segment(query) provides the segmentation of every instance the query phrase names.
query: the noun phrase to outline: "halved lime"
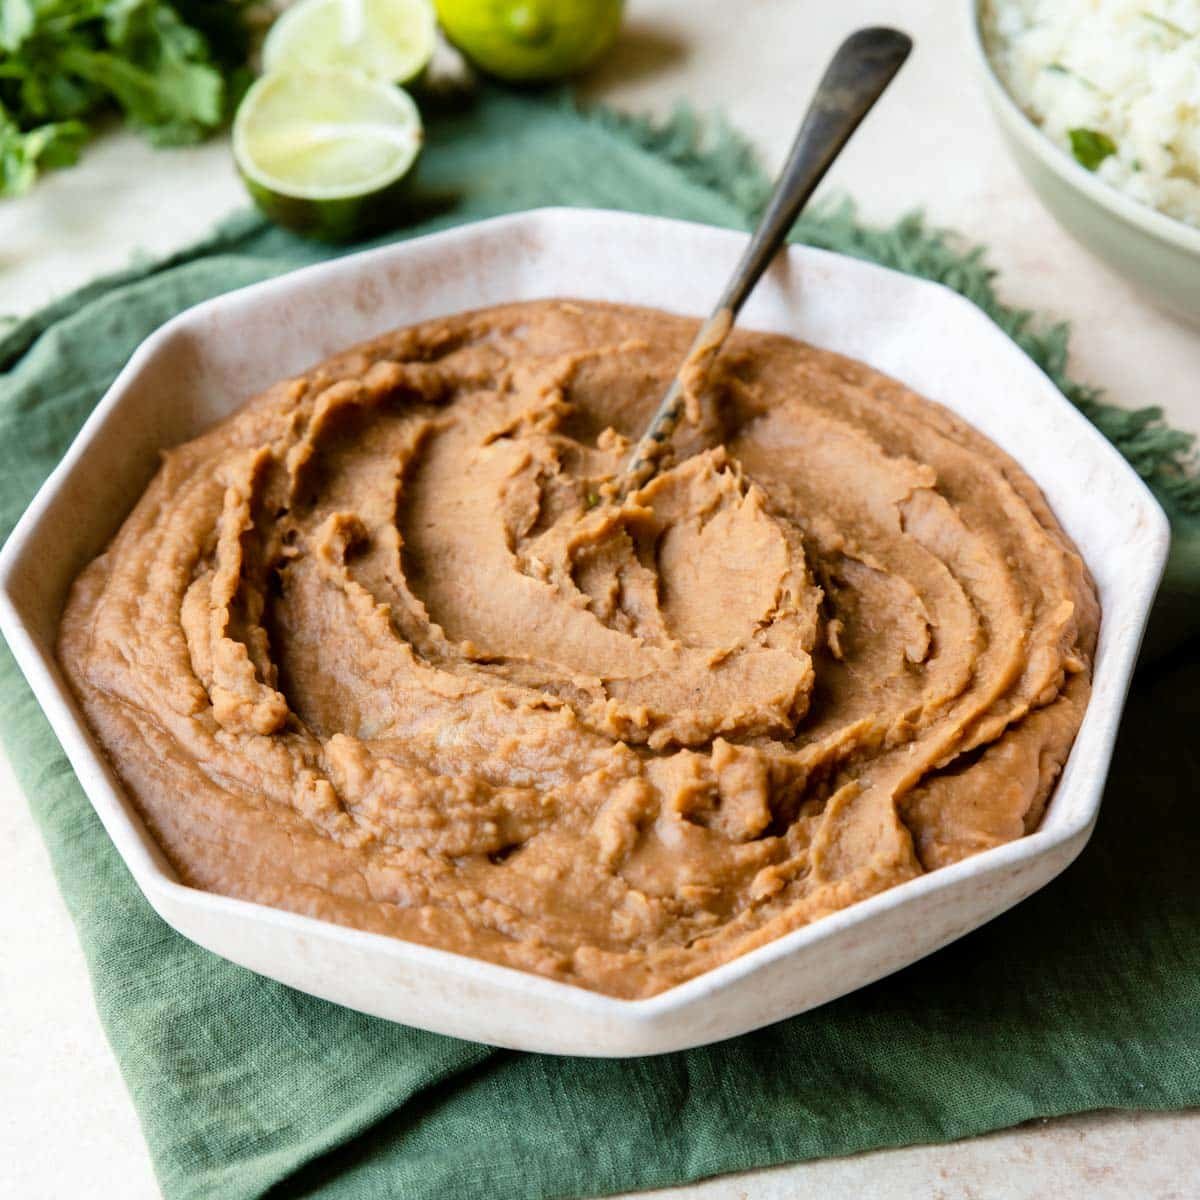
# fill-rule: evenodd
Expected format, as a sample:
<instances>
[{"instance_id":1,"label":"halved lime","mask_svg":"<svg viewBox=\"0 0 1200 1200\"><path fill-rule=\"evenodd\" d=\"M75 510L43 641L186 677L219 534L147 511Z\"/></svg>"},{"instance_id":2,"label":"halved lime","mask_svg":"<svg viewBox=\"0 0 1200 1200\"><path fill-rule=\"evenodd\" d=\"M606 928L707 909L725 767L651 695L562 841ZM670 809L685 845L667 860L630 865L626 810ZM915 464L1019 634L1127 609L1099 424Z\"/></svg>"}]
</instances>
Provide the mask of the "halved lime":
<instances>
[{"instance_id":1,"label":"halved lime","mask_svg":"<svg viewBox=\"0 0 1200 1200\"><path fill-rule=\"evenodd\" d=\"M423 138L422 122L412 98L401 89L352 69L332 68L321 70L287 70L264 75L248 90L239 107L233 127L234 159L256 203L275 221L305 234L335 240L361 235L395 219L397 199L419 153Z\"/></svg>"},{"instance_id":2,"label":"halved lime","mask_svg":"<svg viewBox=\"0 0 1200 1200\"><path fill-rule=\"evenodd\" d=\"M436 19L431 0L300 0L282 13L269 30L262 49L264 71L271 72L279 69L341 67L356 68L371 76L392 83L407 84L419 75L428 63L436 43Z\"/></svg>"},{"instance_id":3,"label":"halved lime","mask_svg":"<svg viewBox=\"0 0 1200 1200\"><path fill-rule=\"evenodd\" d=\"M437 14L447 36L459 50L481 70L510 82L543 82L575 74L589 65L613 43L622 20L623 0L436 0Z\"/></svg>"}]
</instances>

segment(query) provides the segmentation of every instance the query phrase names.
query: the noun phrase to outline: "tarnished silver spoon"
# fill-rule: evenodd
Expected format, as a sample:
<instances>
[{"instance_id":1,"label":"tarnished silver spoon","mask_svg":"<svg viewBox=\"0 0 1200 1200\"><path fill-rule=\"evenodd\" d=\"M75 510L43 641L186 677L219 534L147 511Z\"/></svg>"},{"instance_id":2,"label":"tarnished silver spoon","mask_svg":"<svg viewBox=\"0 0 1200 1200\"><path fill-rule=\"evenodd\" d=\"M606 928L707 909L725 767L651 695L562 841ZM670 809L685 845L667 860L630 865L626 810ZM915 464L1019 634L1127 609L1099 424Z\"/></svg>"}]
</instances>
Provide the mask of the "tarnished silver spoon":
<instances>
[{"instance_id":1,"label":"tarnished silver spoon","mask_svg":"<svg viewBox=\"0 0 1200 1200\"><path fill-rule=\"evenodd\" d=\"M632 452L613 489L619 499L647 483L657 471L661 456L683 413L687 389L695 393L724 342L742 306L782 244L803 207L842 149L905 61L913 45L907 34L888 28L872 26L849 35L834 54L812 100L760 222L711 316L701 327L679 371L673 379L647 429Z\"/></svg>"}]
</instances>

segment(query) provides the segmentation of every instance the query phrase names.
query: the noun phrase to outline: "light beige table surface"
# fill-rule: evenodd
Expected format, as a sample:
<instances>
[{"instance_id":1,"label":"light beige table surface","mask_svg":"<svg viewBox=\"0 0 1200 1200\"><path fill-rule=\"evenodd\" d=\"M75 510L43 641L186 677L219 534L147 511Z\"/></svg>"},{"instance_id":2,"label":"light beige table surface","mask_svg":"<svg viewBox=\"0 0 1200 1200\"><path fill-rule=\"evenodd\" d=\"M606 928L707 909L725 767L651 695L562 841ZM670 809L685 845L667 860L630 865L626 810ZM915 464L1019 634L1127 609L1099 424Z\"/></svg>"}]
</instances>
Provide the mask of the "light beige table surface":
<instances>
[{"instance_id":1,"label":"light beige table surface","mask_svg":"<svg viewBox=\"0 0 1200 1200\"><path fill-rule=\"evenodd\" d=\"M945 0L630 0L626 33L618 51L589 81L586 93L630 109L666 112L680 96L702 109L720 108L755 141L768 165L778 166L824 59L845 31L881 20L906 28L918 41L914 58L833 173L830 183L855 195L867 217L883 221L915 207L991 246L1007 299L1072 320L1074 371L1126 406L1163 405L1181 427L1200 431L1200 336L1154 311L1065 237L1039 207L1006 155L967 67L959 3ZM22 1200L151 1200L159 1195L134 1114L94 1012L79 945L52 878L48 860L8 765L0 761L0 1196ZM1127 1200L1179 1200L1200 1195L1200 1115L1186 1114L1098 1114L1034 1125L946 1146L909 1148L725 1178L653 1195L674 1200L792 1200L797 1197L965 1200ZM123 265L136 249L160 254L199 235L244 200L222 140L188 151L156 152L120 134L92 148L80 167L47 178L28 198L0 204L0 312L28 311L97 274Z\"/></svg>"}]
</instances>

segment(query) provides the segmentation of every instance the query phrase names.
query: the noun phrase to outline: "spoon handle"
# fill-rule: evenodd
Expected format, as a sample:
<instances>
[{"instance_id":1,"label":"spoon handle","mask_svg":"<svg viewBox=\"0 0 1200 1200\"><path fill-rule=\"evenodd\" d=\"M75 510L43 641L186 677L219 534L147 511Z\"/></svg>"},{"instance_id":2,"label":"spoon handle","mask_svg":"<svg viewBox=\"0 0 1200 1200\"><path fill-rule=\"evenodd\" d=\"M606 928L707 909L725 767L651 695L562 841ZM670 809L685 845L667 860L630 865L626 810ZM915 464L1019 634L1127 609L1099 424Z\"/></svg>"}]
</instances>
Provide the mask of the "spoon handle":
<instances>
[{"instance_id":1,"label":"spoon handle","mask_svg":"<svg viewBox=\"0 0 1200 1200\"><path fill-rule=\"evenodd\" d=\"M913 45L906 34L886 27L871 27L852 33L834 53L812 100L758 226L714 310L699 331L686 358L617 483L619 496L643 486L655 473L658 457L682 416L687 383L694 392L725 339L741 307L782 244L800 212L842 149L905 61Z\"/></svg>"},{"instance_id":2,"label":"spoon handle","mask_svg":"<svg viewBox=\"0 0 1200 1200\"><path fill-rule=\"evenodd\" d=\"M906 34L886 27L865 28L850 35L834 54L812 100L758 226L717 307L730 309L735 316L791 229L800 212L841 151L907 58L913 44Z\"/></svg>"}]
</instances>

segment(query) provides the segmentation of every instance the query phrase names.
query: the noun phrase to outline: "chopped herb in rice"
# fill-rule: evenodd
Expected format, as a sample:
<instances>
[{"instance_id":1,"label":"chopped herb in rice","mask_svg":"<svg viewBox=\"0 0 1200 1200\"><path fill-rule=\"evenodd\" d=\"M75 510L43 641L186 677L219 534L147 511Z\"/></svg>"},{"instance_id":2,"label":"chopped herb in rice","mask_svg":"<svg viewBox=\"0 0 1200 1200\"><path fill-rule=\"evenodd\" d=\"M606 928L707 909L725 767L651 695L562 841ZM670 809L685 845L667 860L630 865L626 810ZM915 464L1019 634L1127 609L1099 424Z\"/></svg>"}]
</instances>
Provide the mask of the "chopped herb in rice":
<instances>
[{"instance_id":1,"label":"chopped herb in rice","mask_svg":"<svg viewBox=\"0 0 1200 1200\"><path fill-rule=\"evenodd\" d=\"M1171 216L1200 227L1200 0L982 0L982 23L989 54L998 74L1018 103L1054 142L1104 182Z\"/></svg>"}]
</instances>

